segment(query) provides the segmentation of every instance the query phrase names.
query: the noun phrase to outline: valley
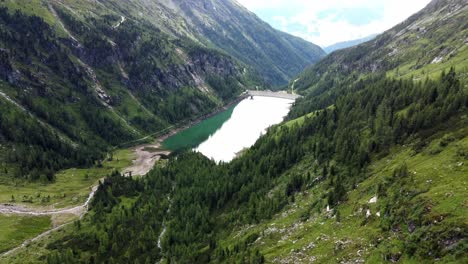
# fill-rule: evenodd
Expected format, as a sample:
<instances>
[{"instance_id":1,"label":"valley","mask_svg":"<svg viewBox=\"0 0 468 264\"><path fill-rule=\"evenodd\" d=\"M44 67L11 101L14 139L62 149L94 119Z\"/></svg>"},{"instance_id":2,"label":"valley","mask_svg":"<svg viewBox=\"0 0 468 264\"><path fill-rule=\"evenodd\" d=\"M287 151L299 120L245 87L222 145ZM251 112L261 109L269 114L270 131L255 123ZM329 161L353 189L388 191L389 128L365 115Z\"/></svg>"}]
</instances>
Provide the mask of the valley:
<instances>
[{"instance_id":1,"label":"valley","mask_svg":"<svg viewBox=\"0 0 468 264\"><path fill-rule=\"evenodd\" d=\"M0 0L0 264L124 263L334 263L464 263L468 261L468 37L468 3L464 0L431 0L426 7L378 35L369 39L341 43L328 55L315 44L271 27L239 2L231 0L128 0ZM289 9L280 11L282 15L291 15ZM369 9L354 11L365 14Z\"/></svg>"},{"instance_id":2,"label":"valley","mask_svg":"<svg viewBox=\"0 0 468 264\"><path fill-rule=\"evenodd\" d=\"M260 123L260 127L250 132L251 142L244 145L235 144L232 146L240 150L251 145L261 135L263 130L276 123L281 121L286 115L292 100L286 99L278 99L268 100L269 95L273 98L283 96L279 93L255 93L255 96L249 94L240 96L239 99L215 112L206 119L200 118L190 124L172 130L150 143L136 146L128 149L120 149L110 154L106 160L93 168L79 169L74 168L58 173L55 183L35 185L28 183L23 183L18 186L4 186L0 202L0 218L9 219L16 216L34 219L40 217L50 217L53 228L26 240L16 247L11 243L12 248L0 255L7 256L37 240L71 224L76 220L81 218L87 213L89 205L100 185L110 174L117 172L127 177L145 176L161 158L167 159L172 151L182 151L192 147L211 158L219 159L208 155L211 153L199 149L205 144L211 144L208 139L220 129L231 117L234 110L244 112L244 116L235 115L237 119L246 119L245 110L239 109L239 104L249 103L259 110L263 108L263 112L256 116L250 117L249 122ZM230 141L242 135L235 135L238 130L249 130L249 124L238 123L230 126ZM265 119L265 114L281 106L281 101L285 101L282 111L271 119ZM18 225L15 234L33 235L24 231L28 226ZM228 149L223 148L219 150L229 157ZM82 178L80 183L72 184L77 178ZM152 137L145 137L146 141ZM89 175L93 175L91 182ZM58 217L63 219L57 221Z\"/></svg>"}]
</instances>

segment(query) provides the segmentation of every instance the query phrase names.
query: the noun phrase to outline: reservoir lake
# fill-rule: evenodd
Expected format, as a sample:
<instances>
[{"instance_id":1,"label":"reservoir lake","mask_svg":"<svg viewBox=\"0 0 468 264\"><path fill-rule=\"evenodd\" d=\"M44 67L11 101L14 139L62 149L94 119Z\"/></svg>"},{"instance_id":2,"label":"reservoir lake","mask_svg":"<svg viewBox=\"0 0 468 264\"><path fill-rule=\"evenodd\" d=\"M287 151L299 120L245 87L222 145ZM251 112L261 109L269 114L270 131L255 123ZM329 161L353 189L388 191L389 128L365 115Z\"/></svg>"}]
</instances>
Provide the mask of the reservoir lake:
<instances>
[{"instance_id":1,"label":"reservoir lake","mask_svg":"<svg viewBox=\"0 0 468 264\"><path fill-rule=\"evenodd\" d=\"M257 96L252 99L245 99L239 103L230 107L226 110L168 138L162 142L163 147L169 150L176 151L187 149L192 149L201 153L207 157L218 162L229 162L241 151L252 146L261 135L265 133L267 128L273 125L280 123L289 112L293 100L278 98Z\"/></svg>"}]
</instances>

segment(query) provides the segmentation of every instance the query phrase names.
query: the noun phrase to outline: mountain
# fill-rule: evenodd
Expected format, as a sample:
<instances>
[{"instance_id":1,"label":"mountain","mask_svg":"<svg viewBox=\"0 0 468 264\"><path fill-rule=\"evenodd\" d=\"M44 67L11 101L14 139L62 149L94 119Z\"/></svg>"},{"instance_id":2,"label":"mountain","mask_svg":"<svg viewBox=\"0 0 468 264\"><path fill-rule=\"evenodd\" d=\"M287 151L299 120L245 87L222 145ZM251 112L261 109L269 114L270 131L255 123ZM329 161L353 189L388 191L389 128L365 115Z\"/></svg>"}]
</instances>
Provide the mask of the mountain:
<instances>
[{"instance_id":1,"label":"mountain","mask_svg":"<svg viewBox=\"0 0 468 264\"><path fill-rule=\"evenodd\" d=\"M109 148L161 130L168 126L189 120L208 113L235 97L244 89L254 84L261 85L249 67L223 52L200 45L190 39L174 38L151 24L146 19L125 17L119 12L97 1L1 1L0 6L1 23L0 60L1 121L0 138L3 148L9 150L0 155L0 159L11 167L7 175L34 180L52 180L54 172L61 168L88 165L102 158Z\"/></svg>"},{"instance_id":2,"label":"mountain","mask_svg":"<svg viewBox=\"0 0 468 264\"><path fill-rule=\"evenodd\" d=\"M343 49L355 46L365 42L369 41L373 39L378 35L376 34L375 34L362 38L354 40L347 41L336 43L332 45L328 46L323 49L327 54L329 54L337 50Z\"/></svg>"},{"instance_id":3,"label":"mountain","mask_svg":"<svg viewBox=\"0 0 468 264\"><path fill-rule=\"evenodd\" d=\"M288 79L319 59L324 53L317 46L273 29L234 1L116 1L61 0L47 1L6 0L0 2L2 20L0 26L2 37L0 41L0 99L2 111L0 115L0 141L4 150L14 150L8 154L0 154L0 161L10 168L7 175L19 178L51 180L58 169L74 166L87 166L102 158L110 147L125 144L175 125L180 125L210 112L232 100L244 90L255 86L268 87L285 83Z\"/></svg>"},{"instance_id":4,"label":"mountain","mask_svg":"<svg viewBox=\"0 0 468 264\"><path fill-rule=\"evenodd\" d=\"M297 90L305 96L293 106L287 121L271 128L248 150L228 164L218 164L197 153L190 152L180 153L156 167L144 178L127 178L115 173L99 185L99 189L90 205L91 212L78 221L40 242L21 249L17 256L4 258L7 262L56 263L156 263L379 263L465 263L467 258L468 233L466 199L466 184L468 148L468 92L466 40L467 1L451 0L434 0L426 8L373 41L333 53L300 75Z\"/></svg>"},{"instance_id":5,"label":"mountain","mask_svg":"<svg viewBox=\"0 0 468 264\"><path fill-rule=\"evenodd\" d=\"M245 63L252 66L273 85L281 85L286 83L294 76L308 66L316 62L324 56L324 52L319 47L301 39L274 29L236 2L229 0L216 1L212 0L202 1L171 1L173 5L178 5L178 9L183 16L194 25L196 30L200 35L205 36L214 44Z\"/></svg>"},{"instance_id":6,"label":"mountain","mask_svg":"<svg viewBox=\"0 0 468 264\"><path fill-rule=\"evenodd\" d=\"M178 0L148 1L137 0L133 1L103 1L104 5L110 8L118 7L120 11L128 16L138 17L142 14L152 23L172 35L187 37L211 47L219 48L252 68L270 84L274 86L284 85L294 76L320 59L325 55L324 51L318 46L283 32L274 29L238 3L231 0L224 0L220 1L210 0L197 1L191 0Z\"/></svg>"},{"instance_id":7,"label":"mountain","mask_svg":"<svg viewBox=\"0 0 468 264\"><path fill-rule=\"evenodd\" d=\"M467 42L465 35L467 34L467 6L465 1L451 1L442 0L431 2L428 6L402 23L378 36L374 39L365 43L348 49L335 52L308 69L298 76L295 86L297 90L307 90L316 93L327 90L336 81L352 77L354 79L366 74L381 72L386 72L391 76L409 78L412 74L414 79L425 78L426 76L437 75L448 67L453 66L460 70L466 66Z\"/></svg>"},{"instance_id":8,"label":"mountain","mask_svg":"<svg viewBox=\"0 0 468 264\"><path fill-rule=\"evenodd\" d=\"M89 205L90 212L74 222L0 259L8 263L330 263L462 263L467 261L468 233L466 195L466 184L468 148L468 74L466 46L467 3L459 0L434 0L425 8L401 24L379 36L376 40L330 54L317 64L300 75L295 88L305 96L296 102L285 122L271 128L248 150L228 164L217 164L198 153L190 152L177 153L157 166L144 177L123 177L116 171L102 182ZM14 81L18 75L13 65L3 64L4 78ZM40 224L38 219L23 219L18 225L27 225L28 229ZM9 124L15 121L5 117Z\"/></svg>"}]
</instances>

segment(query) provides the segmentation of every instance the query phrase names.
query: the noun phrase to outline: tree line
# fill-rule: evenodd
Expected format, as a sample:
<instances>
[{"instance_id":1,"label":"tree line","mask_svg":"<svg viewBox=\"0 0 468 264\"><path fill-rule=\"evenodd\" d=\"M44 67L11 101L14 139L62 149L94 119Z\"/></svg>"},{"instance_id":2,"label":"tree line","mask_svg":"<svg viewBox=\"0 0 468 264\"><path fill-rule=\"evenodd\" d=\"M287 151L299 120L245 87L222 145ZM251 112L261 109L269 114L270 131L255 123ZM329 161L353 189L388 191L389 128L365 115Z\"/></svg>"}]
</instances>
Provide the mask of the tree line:
<instances>
[{"instance_id":1,"label":"tree line","mask_svg":"<svg viewBox=\"0 0 468 264\"><path fill-rule=\"evenodd\" d=\"M452 69L436 80L428 80L417 82L384 78L378 76L358 82L337 98L333 106L322 109L300 121L274 127L243 155L227 164L218 164L196 153L183 153L172 158L166 166L156 168L144 178L131 180L116 175L101 186L92 207L92 211L66 239L57 241L52 249L56 249L49 257L49 263L57 263L66 258L83 263L97 263L105 260L120 263L133 260L143 263L151 263L163 257L170 262L187 263L263 263L264 255L249 246L256 240L255 234L230 245L221 243L234 228L256 223L272 217L289 203L294 202L294 194L321 182L325 182L325 195L312 205L311 210L323 210L327 205L334 206L347 199L347 193L366 177L366 169L371 160L387 154L390 147L411 142L423 141L449 120L458 118L465 113L468 106L468 95L463 89L456 72ZM167 229L162 241L162 251L155 244L164 223ZM436 235L425 238L432 248L440 248ZM403 167L394 173L403 180L408 173ZM424 250L409 252L423 259L428 257ZM119 232L130 234L122 241ZM105 244L102 250L94 250Z\"/></svg>"}]
</instances>

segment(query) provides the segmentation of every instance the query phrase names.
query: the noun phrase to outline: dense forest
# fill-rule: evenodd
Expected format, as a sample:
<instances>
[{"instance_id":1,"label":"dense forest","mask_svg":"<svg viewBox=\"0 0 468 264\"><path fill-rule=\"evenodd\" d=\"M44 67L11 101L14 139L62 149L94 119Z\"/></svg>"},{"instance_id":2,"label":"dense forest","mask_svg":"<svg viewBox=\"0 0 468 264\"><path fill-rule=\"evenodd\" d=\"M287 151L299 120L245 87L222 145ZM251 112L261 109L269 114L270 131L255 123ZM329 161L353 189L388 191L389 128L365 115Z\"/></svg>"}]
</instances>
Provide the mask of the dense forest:
<instances>
[{"instance_id":1,"label":"dense forest","mask_svg":"<svg viewBox=\"0 0 468 264\"><path fill-rule=\"evenodd\" d=\"M67 60L59 60L67 56L66 51L56 43L50 41L55 36L48 24L38 17L26 16L18 12L11 14L4 8L0 8L0 18L2 26L0 32L2 44L11 47L8 51L2 49L2 63L5 69L5 78L0 81L0 87L11 91L24 108L20 107L6 100L1 100L0 123L1 129L0 140L12 146L8 156L2 157L5 161L18 165L18 169L13 170L13 175L31 180L43 179L52 181L54 172L58 169L74 165L89 166L102 157L105 141L100 138L92 138L87 134L77 133L76 128L79 124L76 115L68 109L58 107L63 101L72 102L77 93L87 93L87 84L81 79L82 75L73 64L67 64ZM38 81L38 75L32 71L21 70L23 74L28 76L24 80L17 71L15 74L11 61L27 65L33 63L33 59L43 60L47 62L50 68L44 71L53 70L58 75L69 80L73 87L69 87L68 94L59 93L57 98L51 99L49 96L56 87L47 87L46 83ZM87 119L90 127L99 123L113 127L113 134L106 135L109 141L125 140L132 137L128 131L124 131L100 110L99 103L93 100L82 102L78 105L81 109L102 114ZM38 118L51 123L56 129L38 120ZM30 87L24 92L13 87ZM31 35L34 40L31 44ZM50 101L45 101L49 97Z\"/></svg>"},{"instance_id":2,"label":"dense forest","mask_svg":"<svg viewBox=\"0 0 468 264\"><path fill-rule=\"evenodd\" d=\"M335 52L317 62L324 54L319 47L274 29L231 0L177 1L0 0L0 178L3 202L0 206L0 259L17 263L266 263L371 263L394 262L427 263L463 263L468 259L466 181L468 150L467 5L464 0L433 0L428 6L405 21L364 44ZM118 169L129 168L133 150L119 148L155 140L151 136L190 123L235 100L245 89L269 89L283 83L308 65L315 62L311 67L291 81L289 89L304 96L295 102L283 123L272 127L251 146L229 163L218 163L192 151L181 151L161 158L146 176L125 178ZM98 190L81 206L99 179ZM142 151L161 151L152 146Z\"/></svg>"},{"instance_id":3,"label":"dense forest","mask_svg":"<svg viewBox=\"0 0 468 264\"><path fill-rule=\"evenodd\" d=\"M167 164L156 168L142 179L128 179L115 174L103 183L93 204L91 213L75 224L73 234L48 246L53 253L48 257L48 263L99 263L105 261L109 263L125 263L131 260L140 263L152 263L161 258L180 263L220 262L245 263L261 263L265 260L258 250L251 249L250 244L257 239L256 235L239 240L237 244L226 247L220 242L236 227L260 222L271 217L294 200L295 194L320 183L326 183L326 195L317 198L310 211L321 211L327 206L333 206L347 199L347 193L365 179L368 164L374 159L385 156L392 146L411 143L416 153L426 144L425 139L452 120L457 120L466 113L468 105L468 94L464 91L455 71L451 69L436 80L413 81L389 79L379 75L359 81L337 97L334 104L307 116L301 121L296 120L274 127L241 157L228 164L217 164L196 153L185 153L172 158ZM404 233L397 239L404 244L405 254L417 260L424 261L435 256L442 258L446 255L463 257L464 243L447 250L436 240L441 236L452 237L463 236L463 226L431 226L427 221L427 212L418 208L410 213L399 206L405 206L405 197L391 196L397 199L383 211L392 213L382 217L380 227L383 233L393 228L406 219L417 219L416 225L428 227L412 234ZM394 183L405 181L408 176L408 169L403 166L394 171ZM416 249L415 244L423 238L426 246ZM381 196L386 196L386 189L383 185L378 188ZM165 227L160 248L157 240ZM304 164L304 169L296 169L297 164ZM430 249L432 256L427 255Z\"/></svg>"},{"instance_id":4,"label":"dense forest","mask_svg":"<svg viewBox=\"0 0 468 264\"><path fill-rule=\"evenodd\" d=\"M64 168L77 167L89 167L103 159L113 147L163 130L169 126L184 124L209 113L234 99L251 83L261 84L262 80L244 66L241 74L241 64L231 57L220 51L203 47L187 39L173 39L153 25L144 21L128 20L116 30L112 27L121 17L110 14L101 16L88 14L84 18L58 4L51 3L44 12L52 12L59 21L54 25L42 17L0 7L0 108L0 143L10 150L0 155L1 171L8 177L35 181L52 182L56 172Z\"/></svg>"}]
</instances>

